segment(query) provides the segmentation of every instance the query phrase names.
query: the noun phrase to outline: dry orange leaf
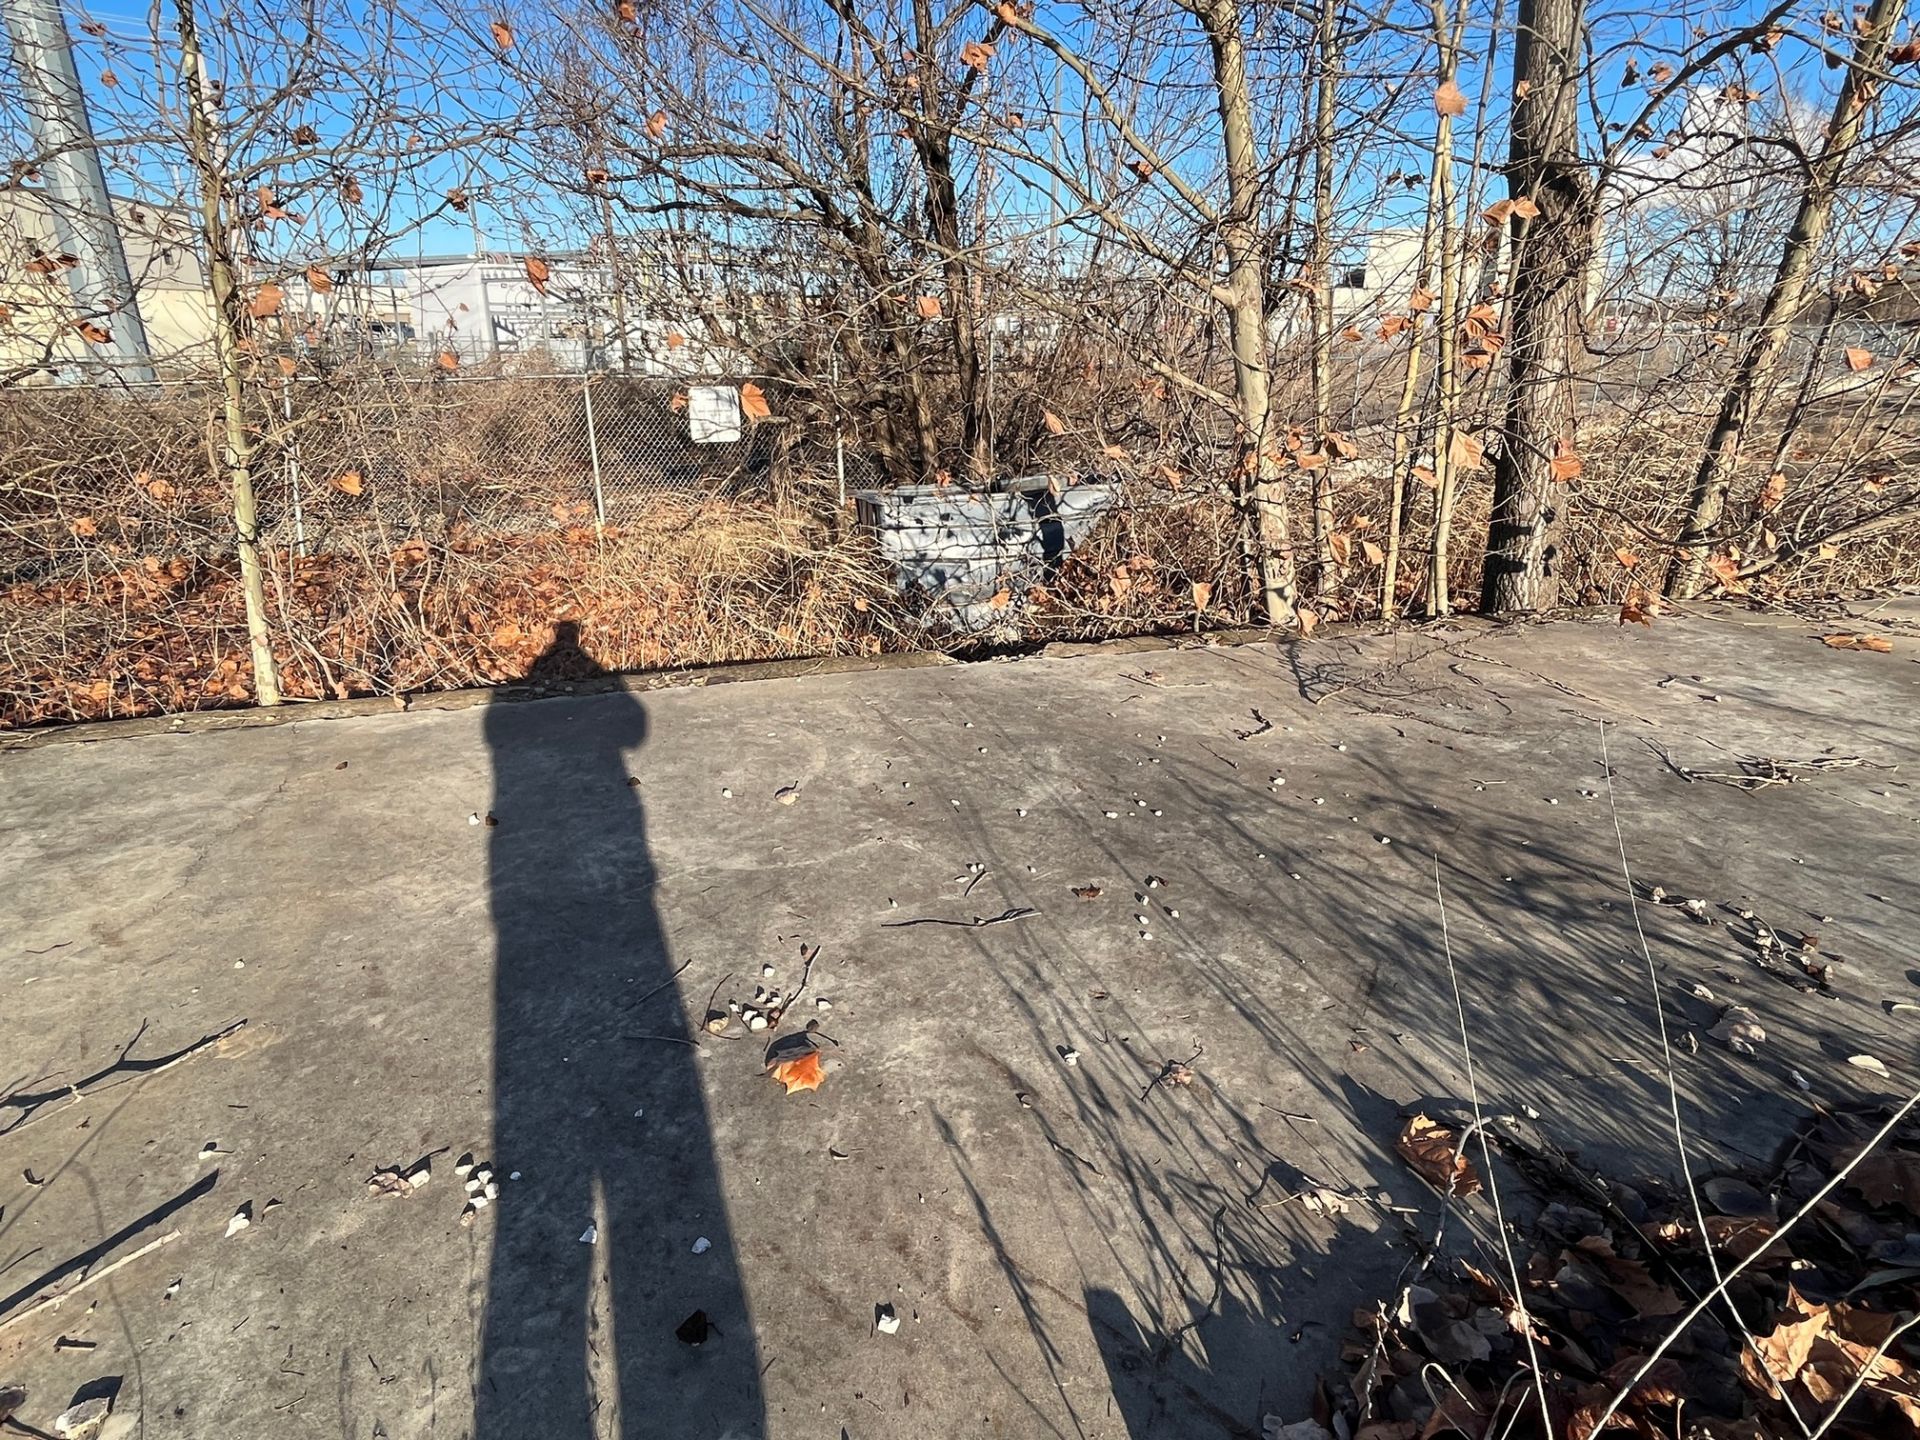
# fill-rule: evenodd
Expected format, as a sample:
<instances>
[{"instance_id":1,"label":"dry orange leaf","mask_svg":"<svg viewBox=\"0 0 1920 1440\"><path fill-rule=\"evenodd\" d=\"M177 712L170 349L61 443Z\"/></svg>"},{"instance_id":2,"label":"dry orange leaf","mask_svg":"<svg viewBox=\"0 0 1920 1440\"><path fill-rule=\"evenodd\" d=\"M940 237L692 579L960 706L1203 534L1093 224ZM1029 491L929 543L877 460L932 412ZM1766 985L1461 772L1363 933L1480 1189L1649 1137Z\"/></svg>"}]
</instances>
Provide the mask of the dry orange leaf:
<instances>
[{"instance_id":1,"label":"dry orange leaf","mask_svg":"<svg viewBox=\"0 0 1920 1440\"><path fill-rule=\"evenodd\" d=\"M1745 593L1749 587L1741 578L1738 562L1729 554L1719 553L1710 557L1706 563L1706 567L1720 585L1730 594Z\"/></svg>"},{"instance_id":2,"label":"dry orange leaf","mask_svg":"<svg viewBox=\"0 0 1920 1440\"><path fill-rule=\"evenodd\" d=\"M1467 108L1467 98L1456 82L1450 79L1437 88L1434 95L1434 108L1440 116L1457 117L1464 115Z\"/></svg>"},{"instance_id":3,"label":"dry orange leaf","mask_svg":"<svg viewBox=\"0 0 1920 1440\"><path fill-rule=\"evenodd\" d=\"M1343 566L1348 563L1351 552L1351 541L1345 533L1336 531L1326 537L1327 548L1335 562Z\"/></svg>"},{"instance_id":4,"label":"dry orange leaf","mask_svg":"<svg viewBox=\"0 0 1920 1440\"><path fill-rule=\"evenodd\" d=\"M1197 581L1192 583L1191 588L1193 607L1196 611L1205 611L1209 606L1213 587L1211 583Z\"/></svg>"},{"instance_id":5,"label":"dry orange leaf","mask_svg":"<svg viewBox=\"0 0 1920 1440\"><path fill-rule=\"evenodd\" d=\"M688 402L686 394L682 392L678 392L669 399L669 409L677 413L685 409Z\"/></svg>"},{"instance_id":6,"label":"dry orange leaf","mask_svg":"<svg viewBox=\"0 0 1920 1440\"><path fill-rule=\"evenodd\" d=\"M1872 366L1874 358L1870 351L1855 347L1847 347L1844 352L1845 362L1850 370L1856 372L1864 371Z\"/></svg>"},{"instance_id":7,"label":"dry orange leaf","mask_svg":"<svg viewBox=\"0 0 1920 1440\"><path fill-rule=\"evenodd\" d=\"M668 115L663 111L656 111L648 119L645 126L646 133L650 138L658 140L663 137L668 127L669 121Z\"/></svg>"},{"instance_id":8,"label":"dry orange leaf","mask_svg":"<svg viewBox=\"0 0 1920 1440\"><path fill-rule=\"evenodd\" d=\"M1758 506L1764 512L1769 512L1777 508L1783 501L1787 486L1787 478L1784 472L1777 471L1772 473L1764 484L1757 499Z\"/></svg>"},{"instance_id":9,"label":"dry orange leaf","mask_svg":"<svg viewBox=\"0 0 1920 1440\"><path fill-rule=\"evenodd\" d=\"M459 367L459 356L451 350L441 350L436 357L436 364L442 369L449 372L456 371Z\"/></svg>"},{"instance_id":10,"label":"dry orange leaf","mask_svg":"<svg viewBox=\"0 0 1920 1440\"><path fill-rule=\"evenodd\" d=\"M1384 564L1385 553L1378 544L1369 540L1362 540L1361 545L1363 554L1368 564L1375 566L1380 566Z\"/></svg>"},{"instance_id":11,"label":"dry orange leaf","mask_svg":"<svg viewBox=\"0 0 1920 1440\"><path fill-rule=\"evenodd\" d=\"M87 320L75 321L75 328L84 339L95 344L106 344L112 339L110 330L94 322Z\"/></svg>"},{"instance_id":12,"label":"dry orange leaf","mask_svg":"<svg viewBox=\"0 0 1920 1440\"><path fill-rule=\"evenodd\" d=\"M543 258L529 255L522 261L527 278L537 292L543 295L546 293L546 284L551 274L550 267Z\"/></svg>"},{"instance_id":13,"label":"dry orange leaf","mask_svg":"<svg viewBox=\"0 0 1920 1440\"><path fill-rule=\"evenodd\" d=\"M1045 427L1052 435L1059 436L1065 434L1065 426L1058 416L1049 410L1043 410L1042 419Z\"/></svg>"},{"instance_id":14,"label":"dry orange leaf","mask_svg":"<svg viewBox=\"0 0 1920 1440\"><path fill-rule=\"evenodd\" d=\"M670 351L683 347L687 342L686 338L681 332L671 331L664 336L664 342Z\"/></svg>"},{"instance_id":15,"label":"dry orange leaf","mask_svg":"<svg viewBox=\"0 0 1920 1440\"><path fill-rule=\"evenodd\" d=\"M1514 88L1513 95L1516 100L1524 100L1530 95L1532 87L1531 80L1522 80L1517 82Z\"/></svg>"},{"instance_id":16,"label":"dry orange leaf","mask_svg":"<svg viewBox=\"0 0 1920 1440\"><path fill-rule=\"evenodd\" d=\"M1296 458L1298 466L1304 470L1313 470L1325 467L1328 463L1328 458L1326 454L1315 451L1307 451L1299 454Z\"/></svg>"},{"instance_id":17,"label":"dry orange leaf","mask_svg":"<svg viewBox=\"0 0 1920 1440\"><path fill-rule=\"evenodd\" d=\"M333 476L330 483L334 488L347 495L358 496L363 492L363 475L357 470L347 470Z\"/></svg>"},{"instance_id":18,"label":"dry orange leaf","mask_svg":"<svg viewBox=\"0 0 1920 1440\"><path fill-rule=\"evenodd\" d=\"M496 20L490 23L490 32L496 46L503 51L513 48L515 41L514 34L509 24L503 21Z\"/></svg>"},{"instance_id":19,"label":"dry orange leaf","mask_svg":"<svg viewBox=\"0 0 1920 1440\"><path fill-rule=\"evenodd\" d=\"M939 318L942 312L941 299L937 295L923 294L916 298L917 313L924 319L934 319Z\"/></svg>"},{"instance_id":20,"label":"dry orange leaf","mask_svg":"<svg viewBox=\"0 0 1920 1440\"><path fill-rule=\"evenodd\" d=\"M1463 431L1456 431L1451 438L1448 450L1449 465L1454 468L1471 470L1481 468L1484 462L1484 445L1475 437Z\"/></svg>"},{"instance_id":21,"label":"dry orange leaf","mask_svg":"<svg viewBox=\"0 0 1920 1440\"><path fill-rule=\"evenodd\" d=\"M1295 617L1302 636L1307 637L1311 635L1319 622L1319 616L1310 608L1303 606L1296 606Z\"/></svg>"},{"instance_id":22,"label":"dry orange leaf","mask_svg":"<svg viewBox=\"0 0 1920 1440\"><path fill-rule=\"evenodd\" d=\"M1632 569L1638 564L1639 558L1636 552L1624 547L1617 547L1614 553L1616 559L1623 569Z\"/></svg>"},{"instance_id":23,"label":"dry orange leaf","mask_svg":"<svg viewBox=\"0 0 1920 1440\"><path fill-rule=\"evenodd\" d=\"M971 41L964 44L959 55L963 64L977 71L985 71L993 59L995 46L981 41Z\"/></svg>"},{"instance_id":24,"label":"dry orange leaf","mask_svg":"<svg viewBox=\"0 0 1920 1440\"><path fill-rule=\"evenodd\" d=\"M1011 591L1007 588L1003 587L990 597L988 603L991 608L998 609L1005 609L1011 602Z\"/></svg>"},{"instance_id":25,"label":"dry orange leaf","mask_svg":"<svg viewBox=\"0 0 1920 1440\"><path fill-rule=\"evenodd\" d=\"M268 282L261 285L248 307L248 314L255 319L269 318L279 312L284 297L282 287L272 282Z\"/></svg>"},{"instance_id":26,"label":"dry orange leaf","mask_svg":"<svg viewBox=\"0 0 1920 1440\"><path fill-rule=\"evenodd\" d=\"M1412 476L1422 484L1431 489L1437 489L1437 478L1435 472L1431 468L1423 466L1413 466L1411 472Z\"/></svg>"},{"instance_id":27,"label":"dry orange leaf","mask_svg":"<svg viewBox=\"0 0 1920 1440\"><path fill-rule=\"evenodd\" d=\"M1585 467L1571 441L1563 438L1556 441L1555 451L1550 463L1550 470L1553 480L1564 482L1569 482L1580 477Z\"/></svg>"},{"instance_id":28,"label":"dry orange leaf","mask_svg":"<svg viewBox=\"0 0 1920 1440\"><path fill-rule=\"evenodd\" d=\"M1432 292L1423 286L1416 286L1409 295L1408 306L1409 310L1418 313L1428 311L1433 305L1436 298Z\"/></svg>"},{"instance_id":29,"label":"dry orange leaf","mask_svg":"<svg viewBox=\"0 0 1920 1440\"><path fill-rule=\"evenodd\" d=\"M339 190L342 201L346 204L354 206L360 205L363 199L363 189L353 176L348 176L341 179L339 183Z\"/></svg>"},{"instance_id":30,"label":"dry orange leaf","mask_svg":"<svg viewBox=\"0 0 1920 1440\"><path fill-rule=\"evenodd\" d=\"M752 420L769 419L771 412L761 388L752 382L746 382L740 388L740 401L743 414Z\"/></svg>"},{"instance_id":31,"label":"dry orange leaf","mask_svg":"<svg viewBox=\"0 0 1920 1440\"><path fill-rule=\"evenodd\" d=\"M1341 339L1350 342L1358 342L1364 338L1363 333L1357 326L1347 326L1341 332Z\"/></svg>"},{"instance_id":32,"label":"dry orange leaf","mask_svg":"<svg viewBox=\"0 0 1920 1440\"><path fill-rule=\"evenodd\" d=\"M317 294L327 294L334 288L332 278L324 271L316 267L309 267L304 274L309 290Z\"/></svg>"},{"instance_id":33,"label":"dry orange leaf","mask_svg":"<svg viewBox=\"0 0 1920 1440\"><path fill-rule=\"evenodd\" d=\"M1890 641L1883 636L1855 633L1839 633L1822 636L1822 642L1830 648L1869 651L1880 653L1891 653L1893 647Z\"/></svg>"},{"instance_id":34,"label":"dry orange leaf","mask_svg":"<svg viewBox=\"0 0 1920 1440\"><path fill-rule=\"evenodd\" d=\"M1444 1194L1467 1196L1478 1193L1482 1187L1480 1179L1464 1155L1456 1153L1460 1139L1457 1130L1417 1113L1407 1121L1397 1141L1398 1152L1419 1175Z\"/></svg>"},{"instance_id":35,"label":"dry orange leaf","mask_svg":"<svg viewBox=\"0 0 1920 1440\"><path fill-rule=\"evenodd\" d=\"M769 1069L772 1077L785 1086L785 1093L789 1095L804 1090L817 1090L824 1079L821 1054L818 1050L811 1050L799 1058L777 1062Z\"/></svg>"},{"instance_id":36,"label":"dry orange leaf","mask_svg":"<svg viewBox=\"0 0 1920 1440\"><path fill-rule=\"evenodd\" d=\"M297 373L297 362L289 356L277 356L275 365L282 375L290 377Z\"/></svg>"}]
</instances>

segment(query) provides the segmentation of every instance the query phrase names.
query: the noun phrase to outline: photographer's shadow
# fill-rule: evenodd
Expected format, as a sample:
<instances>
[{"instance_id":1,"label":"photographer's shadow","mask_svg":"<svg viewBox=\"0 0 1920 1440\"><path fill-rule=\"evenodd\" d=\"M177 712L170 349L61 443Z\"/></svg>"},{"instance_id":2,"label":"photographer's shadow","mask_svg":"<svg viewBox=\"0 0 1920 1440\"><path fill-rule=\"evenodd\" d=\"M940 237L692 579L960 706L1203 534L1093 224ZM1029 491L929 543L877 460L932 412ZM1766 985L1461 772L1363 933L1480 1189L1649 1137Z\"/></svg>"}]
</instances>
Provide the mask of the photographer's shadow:
<instances>
[{"instance_id":1,"label":"photographer's shadow","mask_svg":"<svg viewBox=\"0 0 1920 1440\"><path fill-rule=\"evenodd\" d=\"M476 1440L563 1440L567 1437L757 1437L764 1424L755 1341L729 1228L689 1024L652 894L654 875L632 755L647 739L646 710L633 694L619 692L539 703L495 702L484 717L495 782L489 848L490 905L496 933L493 1156L502 1194L481 1223L494 1226L476 1390ZM574 625L561 624L530 677L559 682L597 673Z\"/></svg>"}]
</instances>

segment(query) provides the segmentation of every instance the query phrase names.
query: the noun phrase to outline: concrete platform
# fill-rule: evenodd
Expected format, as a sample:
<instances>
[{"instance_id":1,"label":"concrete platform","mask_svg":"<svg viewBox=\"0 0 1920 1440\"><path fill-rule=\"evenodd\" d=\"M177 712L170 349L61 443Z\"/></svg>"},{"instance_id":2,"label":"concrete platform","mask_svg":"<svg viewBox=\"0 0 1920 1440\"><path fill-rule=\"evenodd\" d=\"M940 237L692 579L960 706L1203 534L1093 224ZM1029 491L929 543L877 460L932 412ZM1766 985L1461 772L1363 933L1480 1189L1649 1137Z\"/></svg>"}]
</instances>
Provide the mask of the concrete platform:
<instances>
[{"instance_id":1,"label":"concrete platform","mask_svg":"<svg viewBox=\"0 0 1920 1440\"><path fill-rule=\"evenodd\" d=\"M1893 655L1829 650L1818 626L1707 607L1644 630L1575 622L849 674L35 748L0 757L0 1380L29 1387L20 1419L44 1428L81 1386L118 1376L114 1432L155 1436L1245 1437L1270 1413L1300 1418L1354 1308L1388 1292L1439 1205L1392 1148L1405 1108L1465 1104L1467 1086L1436 901L1436 855L1482 1101L1537 1111L1542 1132L1621 1174L1675 1172L1666 1085L1600 752L1603 720L1625 850L1642 885L1708 901L1712 924L1642 903L1698 1163L1763 1161L1808 1107L1912 1089L1915 1025L1886 1002L1920 999L1920 648L1898 623ZM705 1034L706 1003L797 984L806 945L822 947L794 1016L821 1022L826 1082L789 1097L762 1072L764 1036ZM1839 959L1832 998L1801 992L1754 963L1739 908ZM1692 985L1755 1009L1770 1038L1750 1060L1705 1035L1720 1011ZM1702 775L1819 758L1851 760L1751 792ZM431 1155L432 1183L407 1197L367 1193L373 1172ZM463 1153L495 1168L500 1197L463 1224ZM243 1028L163 1069L87 1076L175 1051L244 1019ZM54 1308L25 1308L176 1231ZM1193 1085L1152 1084L1169 1061L1191 1062ZM1337 1193L1345 1213L1303 1204L1305 1186ZM1891 1067L1889 1081L1845 1063L1865 1051Z\"/></svg>"}]
</instances>

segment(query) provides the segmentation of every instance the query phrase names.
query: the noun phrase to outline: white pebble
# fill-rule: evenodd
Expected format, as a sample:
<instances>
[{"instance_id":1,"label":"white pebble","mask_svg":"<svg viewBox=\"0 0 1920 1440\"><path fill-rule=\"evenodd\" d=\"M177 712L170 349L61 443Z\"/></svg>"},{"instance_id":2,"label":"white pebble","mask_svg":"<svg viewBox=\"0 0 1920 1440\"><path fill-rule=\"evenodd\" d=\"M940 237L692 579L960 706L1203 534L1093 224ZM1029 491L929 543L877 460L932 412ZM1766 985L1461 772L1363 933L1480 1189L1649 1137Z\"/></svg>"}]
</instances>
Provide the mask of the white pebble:
<instances>
[{"instance_id":1,"label":"white pebble","mask_svg":"<svg viewBox=\"0 0 1920 1440\"><path fill-rule=\"evenodd\" d=\"M472 812L469 817L468 822L470 826L479 826L481 822L478 812Z\"/></svg>"},{"instance_id":2,"label":"white pebble","mask_svg":"<svg viewBox=\"0 0 1920 1440\"><path fill-rule=\"evenodd\" d=\"M1136 914L1135 919L1136 923L1144 927L1150 923L1149 917L1144 914Z\"/></svg>"},{"instance_id":3,"label":"white pebble","mask_svg":"<svg viewBox=\"0 0 1920 1440\"><path fill-rule=\"evenodd\" d=\"M590 1245L597 1243L597 1225L590 1223L581 1234L579 1238L579 1243Z\"/></svg>"},{"instance_id":4,"label":"white pebble","mask_svg":"<svg viewBox=\"0 0 1920 1440\"><path fill-rule=\"evenodd\" d=\"M696 1255L704 1254L712 1248L712 1241L707 1237L701 1236L694 1241L692 1247L692 1253Z\"/></svg>"},{"instance_id":5,"label":"white pebble","mask_svg":"<svg viewBox=\"0 0 1920 1440\"><path fill-rule=\"evenodd\" d=\"M776 967L771 964L764 964L761 968L761 974L765 977L771 978L777 974Z\"/></svg>"},{"instance_id":6,"label":"white pebble","mask_svg":"<svg viewBox=\"0 0 1920 1440\"><path fill-rule=\"evenodd\" d=\"M823 996L816 999L816 1009L822 1012L829 1011L832 1007L832 1002Z\"/></svg>"},{"instance_id":7,"label":"white pebble","mask_svg":"<svg viewBox=\"0 0 1920 1440\"><path fill-rule=\"evenodd\" d=\"M1107 810L1103 812L1105 818L1112 819L1118 818L1118 812L1111 810Z\"/></svg>"},{"instance_id":8,"label":"white pebble","mask_svg":"<svg viewBox=\"0 0 1920 1440\"><path fill-rule=\"evenodd\" d=\"M1027 816L1028 812L1026 808L1016 808L1016 815L1023 818Z\"/></svg>"},{"instance_id":9,"label":"white pebble","mask_svg":"<svg viewBox=\"0 0 1920 1440\"><path fill-rule=\"evenodd\" d=\"M1169 918L1179 919L1179 912L1177 908L1170 907L1166 907L1166 913Z\"/></svg>"},{"instance_id":10,"label":"white pebble","mask_svg":"<svg viewBox=\"0 0 1920 1440\"><path fill-rule=\"evenodd\" d=\"M720 793L723 798L731 798L733 793L730 788L723 787Z\"/></svg>"}]
</instances>

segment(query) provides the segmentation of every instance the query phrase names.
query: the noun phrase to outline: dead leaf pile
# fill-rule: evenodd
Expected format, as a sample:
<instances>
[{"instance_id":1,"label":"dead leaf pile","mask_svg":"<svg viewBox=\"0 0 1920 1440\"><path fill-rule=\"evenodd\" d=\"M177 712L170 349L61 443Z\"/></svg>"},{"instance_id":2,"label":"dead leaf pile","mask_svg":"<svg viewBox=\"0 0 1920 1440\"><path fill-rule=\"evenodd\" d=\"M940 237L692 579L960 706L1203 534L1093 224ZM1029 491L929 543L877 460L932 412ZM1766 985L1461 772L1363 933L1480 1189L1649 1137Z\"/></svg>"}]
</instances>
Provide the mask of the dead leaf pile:
<instances>
[{"instance_id":1,"label":"dead leaf pile","mask_svg":"<svg viewBox=\"0 0 1920 1440\"><path fill-rule=\"evenodd\" d=\"M1790 1141L1770 1173L1717 1176L1698 1186L1710 1258L1690 1198L1667 1185L1612 1182L1557 1151L1535 1148L1494 1126L1489 1135L1538 1194L1540 1213L1527 1244L1514 1246L1521 1294L1515 1295L1504 1258L1434 1267L1380 1306L1358 1312L1342 1355L1352 1379L1321 1394L1348 1397L1344 1412L1315 1419L1358 1440L1418 1440L1457 1435L1469 1440L1592 1440L1608 1405L1631 1384L1606 1429L1655 1440L1679 1435L1749 1440L1820 1426L1835 1440L1897 1440L1920 1432L1920 1120L1906 1119L1791 1231L1783 1223L1858 1156L1891 1112L1883 1109L1818 1114ZM1425 1179L1466 1192L1455 1126L1416 1115L1400 1136L1399 1152ZM1710 1306L1640 1375L1676 1323L1734 1264L1758 1256L1728 1287L1728 1304ZM1538 1357L1551 1424L1544 1425L1529 1369L1530 1354Z\"/></svg>"}]
</instances>

